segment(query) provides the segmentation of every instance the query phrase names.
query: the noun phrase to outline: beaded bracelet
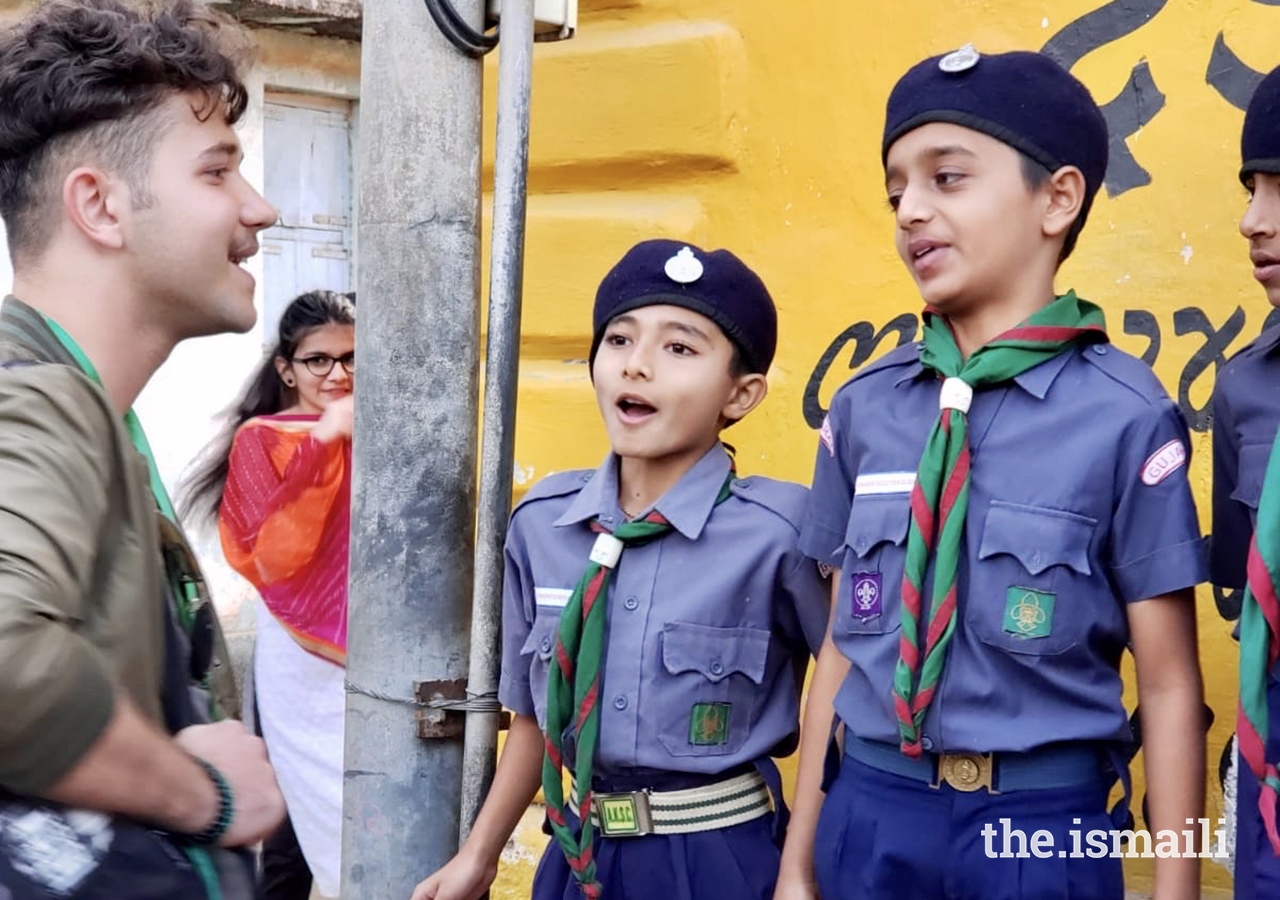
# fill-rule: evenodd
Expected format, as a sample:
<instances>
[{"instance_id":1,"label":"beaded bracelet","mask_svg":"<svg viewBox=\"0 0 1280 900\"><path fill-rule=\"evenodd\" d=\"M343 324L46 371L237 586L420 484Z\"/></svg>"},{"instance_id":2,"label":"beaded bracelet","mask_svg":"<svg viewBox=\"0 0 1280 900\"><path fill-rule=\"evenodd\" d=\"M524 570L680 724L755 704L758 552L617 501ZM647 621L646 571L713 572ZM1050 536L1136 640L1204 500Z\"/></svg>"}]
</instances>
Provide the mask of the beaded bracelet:
<instances>
[{"instance_id":1,"label":"beaded bracelet","mask_svg":"<svg viewBox=\"0 0 1280 900\"><path fill-rule=\"evenodd\" d=\"M204 770L219 792L219 806L217 816L211 824L199 833L185 836L192 843L210 845L215 844L225 835L234 818L234 802L233 793L225 778L219 770L205 760L196 757L195 760Z\"/></svg>"}]
</instances>

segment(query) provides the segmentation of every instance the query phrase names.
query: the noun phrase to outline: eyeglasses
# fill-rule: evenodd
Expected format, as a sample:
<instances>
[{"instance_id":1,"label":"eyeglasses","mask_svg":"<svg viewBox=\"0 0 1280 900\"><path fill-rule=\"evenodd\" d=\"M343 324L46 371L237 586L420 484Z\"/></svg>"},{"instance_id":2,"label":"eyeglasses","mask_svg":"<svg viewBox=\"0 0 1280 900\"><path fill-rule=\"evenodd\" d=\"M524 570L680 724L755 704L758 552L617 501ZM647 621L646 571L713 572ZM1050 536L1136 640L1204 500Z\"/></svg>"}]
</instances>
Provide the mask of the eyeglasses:
<instances>
[{"instance_id":1,"label":"eyeglasses","mask_svg":"<svg viewBox=\"0 0 1280 900\"><path fill-rule=\"evenodd\" d=\"M348 375L354 375L356 369L354 352L336 358L325 354L319 354L301 358L292 358L290 362L303 364L311 375L318 377L325 377L329 375L336 363L340 363L342 367Z\"/></svg>"}]
</instances>

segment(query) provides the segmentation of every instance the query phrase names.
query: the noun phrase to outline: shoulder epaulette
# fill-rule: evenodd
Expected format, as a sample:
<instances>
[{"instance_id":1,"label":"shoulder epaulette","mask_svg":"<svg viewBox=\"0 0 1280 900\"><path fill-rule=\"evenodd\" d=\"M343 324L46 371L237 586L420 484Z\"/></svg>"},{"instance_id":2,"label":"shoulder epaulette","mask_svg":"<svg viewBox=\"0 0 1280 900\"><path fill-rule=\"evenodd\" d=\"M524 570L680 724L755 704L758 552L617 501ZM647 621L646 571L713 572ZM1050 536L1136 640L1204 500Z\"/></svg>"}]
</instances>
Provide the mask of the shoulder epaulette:
<instances>
[{"instance_id":1,"label":"shoulder epaulette","mask_svg":"<svg viewBox=\"0 0 1280 900\"><path fill-rule=\"evenodd\" d=\"M1085 360L1098 368L1113 380L1148 402L1152 402L1167 398L1167 392L1151 368L1140 359L1110 344L1101 343L1080 348L1079 352Z\"/></svg>"},{"instance_id":2,"label":"shoulder epaulette","mask_svg":"<svg viewBox=\"0 0 1280 900\"><path fill-rule=\"evenodd\" d=\"M864 366L848 380L856 381L874 373L889 369L902 367L918 363L922 346L922 342L911 342L896 348L875 361Z\"/></svg>"},{"instance_id":3,"label":"shoulder epaulette","mask_svg":"<svg viewBox=\"0 0 1280 900\"><path fill-rule=\"evenodd\" d=\"M731 483L730 490L734 496L767 509L784 520L798 533L803 517L809 491L802 485L761 476L751 476L746 478L736 479Z\"/></svg>"},{"instance_id":4,"label":"shoulder epaulette","mask_svg":"<svg viewBox=\"0 0 1280 900\"><path fill-rule=\"evenodd\" d=\"M595 473L594 470L569 470L551 474L541 479L530 488L519 502L516 508L541 500L568 495L580 491Z\"/></svg>"}]
</instances>

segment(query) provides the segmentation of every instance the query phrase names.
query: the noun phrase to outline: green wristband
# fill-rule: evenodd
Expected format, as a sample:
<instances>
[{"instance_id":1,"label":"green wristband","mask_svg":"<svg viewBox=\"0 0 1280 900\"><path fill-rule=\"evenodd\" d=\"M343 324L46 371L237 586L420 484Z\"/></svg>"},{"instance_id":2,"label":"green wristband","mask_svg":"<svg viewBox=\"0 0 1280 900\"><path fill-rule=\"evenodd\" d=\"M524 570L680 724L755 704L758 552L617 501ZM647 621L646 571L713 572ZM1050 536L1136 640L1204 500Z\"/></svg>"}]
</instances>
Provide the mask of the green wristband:
<instances>
[{"instance_id":1,"label":"green wristband","mask_svg":"<svg viewBox=\"0 0 1280 900\"><path fill-rule=\"evenodd\" d=\"M211 824L199 833L185 836L190 843L208 845L216 844L227 832L234 818L234 795L228 783L220 771L205 760L195 757L195 761L202 767L219 793L219 806L217 816Z\"/></svg>"}]
</instances>

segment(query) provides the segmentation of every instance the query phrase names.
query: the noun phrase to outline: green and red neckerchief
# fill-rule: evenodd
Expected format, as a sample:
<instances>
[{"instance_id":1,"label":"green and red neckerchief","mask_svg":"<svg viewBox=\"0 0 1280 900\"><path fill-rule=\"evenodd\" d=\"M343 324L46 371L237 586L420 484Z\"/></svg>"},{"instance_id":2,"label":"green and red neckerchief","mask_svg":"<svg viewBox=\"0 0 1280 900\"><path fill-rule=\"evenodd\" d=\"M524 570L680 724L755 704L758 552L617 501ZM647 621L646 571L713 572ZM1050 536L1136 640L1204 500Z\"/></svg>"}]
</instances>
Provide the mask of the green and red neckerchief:
<instances>
[{"instance_id":1,"label":"green and red neckerchief","mask_svg":"<svg viewBox=\"0 0 1280 900\"><path fill-rule=\"evenodd\" d=\"M593 854L592 785L595 752L599 735L599 692L605 640L606 600L611 575L625 547L647 543L672 531L674 526L656 510L609 532L594 518L589 525L598 535L587 566L561 614L548 681L542 785L548 821L587 900L599 899L602 887L597 878ZM575 836L568 822L562 777L567 762L574 775L579 794L580 834ZM576 731L575 759L564 759L563 737L571 721ZM732 465L716 499L716 506L728 498L735 473Z\"/></svg>"},{"instance_id":2,"label":"green and red neckerchief","mask_svg":"<svg viewBox=\"0 0 1280 900\"><path fill-rule=\"evenodd\" d=\"M1277 800L1280 795L1280 774L1274 761L1267 758L1270 717L1267 694L1268 675L1280 656L1280 602L1277 598L1277 587L1280 583L1280 439L1273 444L1259 501L1254 534L1247 558L1247 578L1240 620L1240 655L1239 668L1240 698L1237 719L1237 739L1242 757L1259 782L1259 811L1274 853L1280 856L1280 836L1277 832Z\"/></svg>"},{"instance_id":3,"label":"green and red neckerchief","mask_svg":"<svg viewBox=\"0 0 1280 900\"><path fill-rule=\"evenodd\" d=\"M1107 341L1103 310L1070 292L1059 297L1018 326L1000 335L964 359L947 320L933 309L925 309L921 363L943 379L939 416L922 455L910 503L911 513L902 586L900 654L895 673L893 692L903 754L914 758L922 755L921 728L939 683L957 619L957 569L963 538L970 488L970 451L967 434L967 414L974 391L1003 383L1080 344ZM924 633L923 587L930 567L934 575L927 627Z\"/></svg>"}]
</instances>

